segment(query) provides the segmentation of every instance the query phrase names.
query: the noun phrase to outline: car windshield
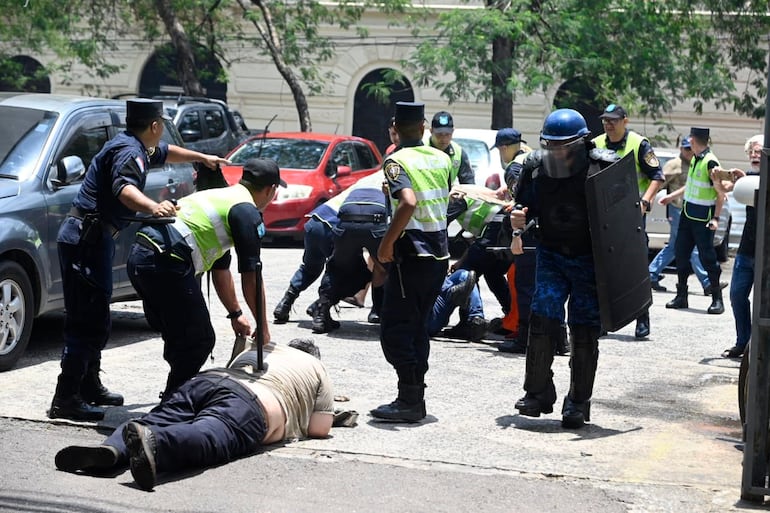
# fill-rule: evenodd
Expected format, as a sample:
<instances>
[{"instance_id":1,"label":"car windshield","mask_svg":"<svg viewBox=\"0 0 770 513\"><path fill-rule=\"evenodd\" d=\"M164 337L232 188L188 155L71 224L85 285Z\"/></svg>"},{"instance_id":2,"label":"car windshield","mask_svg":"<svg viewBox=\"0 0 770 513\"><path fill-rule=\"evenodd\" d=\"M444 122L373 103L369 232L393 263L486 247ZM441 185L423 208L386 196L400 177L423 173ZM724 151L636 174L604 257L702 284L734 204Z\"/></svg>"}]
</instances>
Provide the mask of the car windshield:
<instances>
[{"instance_id":1,"label":"car windshield","mask_svg":"<svg viewBox=\"0 0 770 513\"><path fill-rule=\"evenodd\" d=\"M453 141L459 144L468 155L471 165L473 169L484 169L490 167L491 163L490 151L487 146L483 141L475 139L453 138Z\"/></svg>"},{"instance_id":2,"label":"car windshield","mask_svg":"<svg viewBox=\"0 0 770 513\"><path fill-rule=\"evenodd\" d=\"M18 178L22 176L26 176L35 165L58 117L57 113L41 110L7 106L0 106L0 178Z\"/></svg>"},{"instance_id":3,"label":"car windshield","mask_svg":"<svg viewBox=\"0 0 770 513\"><path fill-rule=\"evenodd\" d=\"M235 164L244 164L247 160L257 157L269 158L275 160L280 168L303 170L314 170L318 167L325 152L330 143L326 142L304 139L292 139L272 138L268 137L264 139L254 139L241 146L229 159Z\"/></svg>"}]
</instances>

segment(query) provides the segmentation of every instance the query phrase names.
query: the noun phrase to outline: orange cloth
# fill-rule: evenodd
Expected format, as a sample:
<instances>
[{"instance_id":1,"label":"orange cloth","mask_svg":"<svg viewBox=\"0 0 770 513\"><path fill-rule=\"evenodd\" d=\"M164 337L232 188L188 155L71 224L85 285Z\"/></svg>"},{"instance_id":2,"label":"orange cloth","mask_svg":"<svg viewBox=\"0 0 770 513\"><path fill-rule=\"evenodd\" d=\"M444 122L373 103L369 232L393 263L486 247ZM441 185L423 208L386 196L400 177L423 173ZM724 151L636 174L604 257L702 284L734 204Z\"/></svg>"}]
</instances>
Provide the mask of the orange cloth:
<instances>
[{"instance_id":1,"label":"orange cloth","mask_svg":"<svg viewBox=\"0 0 770 513\"><path fill-rule=\"evenodd\" d=\"M517 295L515 287L515 264L511 264L506 275L511 298L511 305L508 314L503 318L502 327L518 335L519 323L519 316L517 299Z\"/></svg>"}]
</instances>

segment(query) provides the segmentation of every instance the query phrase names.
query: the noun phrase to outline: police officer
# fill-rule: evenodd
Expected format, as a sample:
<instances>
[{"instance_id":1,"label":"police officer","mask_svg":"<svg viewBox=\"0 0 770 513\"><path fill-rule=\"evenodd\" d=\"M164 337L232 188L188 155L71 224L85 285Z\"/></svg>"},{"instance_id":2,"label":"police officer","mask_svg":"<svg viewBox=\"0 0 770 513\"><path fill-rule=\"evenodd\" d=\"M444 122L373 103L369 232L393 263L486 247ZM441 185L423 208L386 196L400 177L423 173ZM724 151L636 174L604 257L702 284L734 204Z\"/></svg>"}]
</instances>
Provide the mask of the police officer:
<instances>
[{"instance_id":1,"label":"police officer","mask_svg":"<svg viewBox=\"0 0 770 513\"><path fill-rule=\"evenodd\" d=\"M176 208L170 200L157 203L143 194L147 172L150 166L170 162L200 162L211 168L230 161L161 142L164 125L163 105L161 101L144 99L127 100L126 130L107 142L91 163L69 213L61 225L57 239L62 277L66 315L64 329L64 346L56 389L48 415L52 418L66 418L76 420L101 420L105 410L94 405L123 405L123 396L108 391L99 378L101 352L108 339L111 325L109 305L112 292L112 262L115 250L114 236L129 223L124 219L139 212L158 217L175 215Z\"/></svg>"},{"instance_id":2,"label":"police officer","mask_svg":"<svg viewBox=\"0 0 770 513\"><path fill-rule=\"evenodd\" d=\"M538 244L535 290L532 300L524 386L525 396L516 402L515 407L522 415L538 417L543 413L551 413L556 399L556 391L551 368L557 343L561 336L561 321L564 317L564 304L568 302L568 320L573 344L570 362L571 376L569 393L563 402L562 425L567 428L580 428L590 419L590 404L598 356L598 342L601 326L585 185L589 165L599 157L595 149L590 153L590 133L583 117L573 109L559 109L546 116L540 136L541 150L533 152L528 158L535 159L534 164L526 165L515 189L516 202L526 208L512 210L511 223L514 229L523 229L528 219L538 218Z\"/></svg>"},{"instance_id":3,"label":"police officer","mask_svg":"<svg viewBox=\"0 0 770 513\"><path fill-rule=\"evenodd\" d=\"M301 292L305 290L322 275L327 260L333 251L333 237L332 228L338 223L337 212L339 205L339 198L335 197L330 200L318 206L307 215L308 219L304 226L304 234L302 263L292 276L289 286L273 312L275 324L284 324L289 320L291 308Z\"/></svg>"},{"instance_id":4,"label":"police officer","mask_svg":"<svg viewBox=\"0 0 770 513\"><path fill-rule=\"evenodd\" d=\"M345 191L344 199L339 207L337 224L332 228L333 236L333 250L319 290L319 299L313 315L312 330L316 333L326 333L339 327L339 323L330 318L330 310L340 299L353 294L365 287L368 282L372 281L372 299L373 305L368 318L370 322L380 321L379 315L382 302L385 270L381 264L374 259L371 273L362 259L362 249L366 249L370 255L376 255L381 241L387 229L388 223L388 200L383 192L384 175L381 171L361 179Z\"/></svg>"},{"instance_id":5,"label":"police officer","mask_svg":"<svg viewBox=\"0 0 770 513\"><path fill-rule=\"evenodd\" d=\"M511 306L511 310L515 307L518 311L519 324L515 337L505 341L497 346L498 350L502 352L522 354L526 352L529 328L530 305L535 285L535 255L536 241L532 232L526 232L521 235L522 239L523 253L514 256L515 273L513 286L515 290L516 304ZM520 176L525 159L531 152L531 148L524 149L521 145L522 141L520 132L512 128L507 128L497 131L495 146L499 150L501 162L505 170L503 175L509 191L513 195ZM565 344L560 342L558 350L563 353L565 349Z\"/></svg>"},{"instance_id":6,"label":"police officer","mask_svg":"<svg viewBox=\"0 0 770 513\"><path fill-rule=\"evenodd\" d=\"M623 107L611 103L600 116L605 132L593 139L596 148L606 148L614 151L621 157L633 151L637 174L637 181L641 198L643 224L646 224L646 213L651 210L651 203L655 198L658 190L665 180L660 164L648 140L641 135L628 129L628 119L627 114ZM638 317L635 332L635 338L642 339L648 337L650 333L650 327L649 310Z\"/></svg>"},{"instance_id":7,"label":"police officer","mask_svg":"<svg viewBox=\"0 0 770 513\"><path fill-rule=\"evenodd\" d=\"M381 343L386 360L395 368L398 378L398 396L394 401L371 410L371 415L378 419L407 422L417 422L426 416L424 397L424 377L427 371L430 344L427 322L447 271L449 257L447 231L447 206L453 165L445 153L422 144L424 125L424 103L397 102L395 117L402 147L385 159L384 170L393 204L393 216L390 225L379 246L378 261L391 264L386 280L381 315Z\"/></svg>"},{"instance_id":8,"label":"police officer","mask_svg":"<svg viewBox=\"0 0 770 513\"><path fill-rule=\"evenodd\" d=\"M507 212L513 204L497 198L497 192L483 186L459 184L453 187L450 193L450 200L448 210L448 221L456 220L462 229L475 237L474 241L463 256L451 268L452 274L456 271L473 272L474 277L483 272L489 287L498 298L505 312L509 307L511 300L505 274L511 264L510 253L506 243L504 253L487 251L487 247L500 245L498 238L501 231L502 221L507 218ZM460 305L460 323L442 333L445 337L463 339L478 338L480 332L482 337L487 327L480 322L480 316L471 314L464 305ZM470 322L475 318L475 324Z\"/></svg>"},{"instance_id":9,"label":"police officer","mask_svg":"<svg viewBox=\"0 0 770 513\"><path fill-rule=\"evenodd\" d=\"M467 152L463 151L462 147L457 143L452 140L454 129L453 119L450 113L445 111L440 111L435 114L432 119L430 132L429 145L446 153L451 159L453 168L452 181L458 180L462 184L475 184L475 175L471 166Z\"/></svg>"},{"instance_id":10,"label":"police officer","mask_svg":"<svg viewBox=\"0 0 770 513\"><path fill-rule=\"evenodd\" d=\"M256 157L244 163L242 179L237 185L198 192L179 200L179 210L175 223L167 225L145 224L139 230L129 254L127 268L131 282L144 302L144 309L158 319L164 344L163 358L171 365L163 398L198 372L213 348L216 338L204 297L196 277L206 271L212 270L212 281L218 296L226 310L236 336L257 336L256 330L252 334L248 318L244 315L236 294L230 268L232 247L237 254L244 298L254 318L260 319L265 345L271 340L264 311L256 311L258 293L264 301L264 287L258 291L256 276L260 266L261 239L265 232L261 212L275 196L278 185L286 187L275 161Z\"/></svg>"},{"instance_id":11,"label":"police officer","mask_svg":"<svg viewBox=\"0 0 770 513\"><path fill-rule=\"evenodd\" d=\"M689 273L689 259L694 247L698 248L701 261L708 274L710 284L720 284L721 269L716 256L716 251L713 245L714 233L718 227L720 215L726 196L716 188L710 172L720 166L718 159L711 151L709 144L710 129L701 127L692 127L690 133L690 141L694 156L691 161L685 186L683 188L684 197L675 247L675 255L678 279L676 297L666 304L666 308L680 309L688 307L688 295L687 280ZM712 302L707 311L710 314L722 314L724 310L721 286L711 286Z\"/></svg>"}]
</instances>

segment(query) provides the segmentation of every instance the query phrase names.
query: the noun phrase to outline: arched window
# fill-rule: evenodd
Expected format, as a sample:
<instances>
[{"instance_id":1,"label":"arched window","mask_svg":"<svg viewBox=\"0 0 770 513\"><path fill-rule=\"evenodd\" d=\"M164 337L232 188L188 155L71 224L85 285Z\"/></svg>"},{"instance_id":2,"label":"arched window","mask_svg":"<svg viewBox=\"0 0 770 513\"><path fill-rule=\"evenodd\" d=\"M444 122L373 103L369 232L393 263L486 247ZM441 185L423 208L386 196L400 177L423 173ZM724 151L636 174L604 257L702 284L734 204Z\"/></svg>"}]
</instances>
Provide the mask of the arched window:
<instances>
[{"instance_id":1,"label":"arched window","mask_svg":"<svg viewBox=\"0 0 770 513\"><path fill-rule=\"evenodd\" d=\"M384 68L380 68L367 73L359 84L356 90L354 100L353 127L352 134L361 137L372 140L382 154L391 143L388 134L388 127L395 110L395 103L401 101L414 101L414 92L411 85L405 77L401 83L390 89L389 99L382 101L369 91L371 87L384 82L388 71L393 71Z\"/></svg>"},{"instance_id":2,"label":"arched window","mask_svg":"<svg viewBox=\"0 0 770 513\"><path fill-rule=\"evenodd\" d=\"M44 67L36 59L26 56L15 56L0 63L0 91L14 91L47 93L51 93L51 85L50 80Z\"/></svg>"},{"instance_id":3,"label":"arched window","mask_svg":"<svg viewBox=\"0 0 770 513\"><path fill-rule=\"evenodd\" d=\"M574 78L563 83L555 95L554 104L554 109L563 108L569 108L577 111L585 118L588 127L594 137L605 132L598 116L603 112L603 106L597 106L596 93L586 82L578 78Z\"/></svg>"},{"instance_id":4,"label":"arched window","mask_svg":"<svg viewBox=\"0 0 770 513\"><path fill-rule=\"evenodd\" d=\"M153 96L182 94L183 89L177 75L177 60L176 51L169 43L158 48L147 61L141 73L138 92L140 96L152 97ZM223 76L223 70L218 60L205 48L198 46L195 50L195 58L199 73L199 79L207 97L227 101L227 83L218 81L218 77Z\"/></svg>"}]
</instances>

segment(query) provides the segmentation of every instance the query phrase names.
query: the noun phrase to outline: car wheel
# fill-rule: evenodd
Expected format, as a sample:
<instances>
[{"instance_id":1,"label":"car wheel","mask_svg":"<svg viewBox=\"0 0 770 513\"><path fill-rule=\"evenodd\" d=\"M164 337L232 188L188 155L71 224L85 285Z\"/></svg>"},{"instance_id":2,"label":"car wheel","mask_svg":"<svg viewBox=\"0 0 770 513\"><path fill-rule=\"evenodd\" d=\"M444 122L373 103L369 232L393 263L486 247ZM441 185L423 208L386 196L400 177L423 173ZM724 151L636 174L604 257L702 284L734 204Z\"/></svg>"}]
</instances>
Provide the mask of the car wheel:
<instances>
[{"instance_id":1,"label":"car wheel","mask_svg":"<svg viewBox=\"0 0 770 513\"><path fill-rule=\"evenodd\" d=\"M15 364L24 352L29 341L33 322L33 296L31 283L23 268L15 262L1 262L0 267L0 371L8 370Z\"/></svg>"},{"instance_id":2,"label":"car wheel","mask_svg":"<svg viewBox=\"0 0 770 513\"><path fill-rule=\"evenodd\" d=\"M719 245L715 247L716 255L718 262L725 262L728 260L729 252L729 237L732 220L731 216L728 220L725 235L722 241Z\"/></svg>"}]
</instances>

